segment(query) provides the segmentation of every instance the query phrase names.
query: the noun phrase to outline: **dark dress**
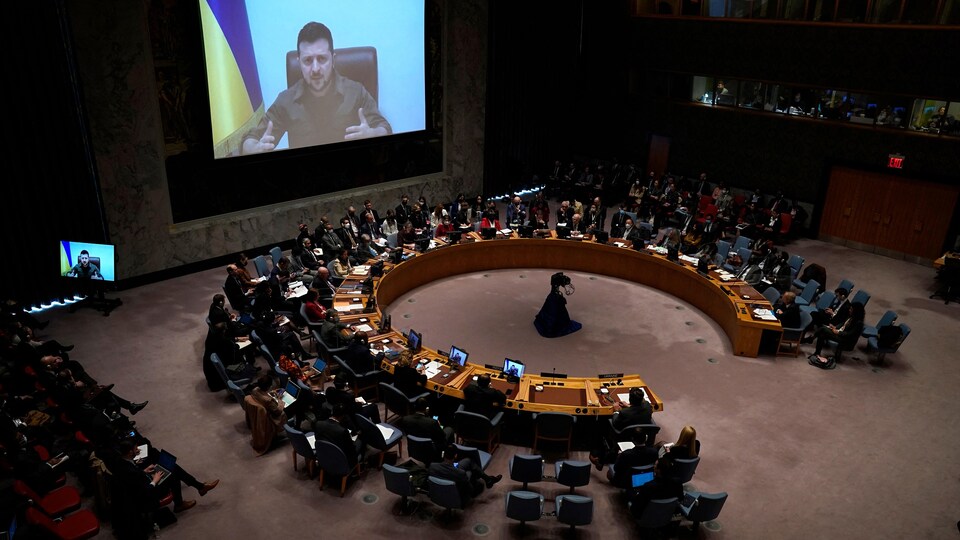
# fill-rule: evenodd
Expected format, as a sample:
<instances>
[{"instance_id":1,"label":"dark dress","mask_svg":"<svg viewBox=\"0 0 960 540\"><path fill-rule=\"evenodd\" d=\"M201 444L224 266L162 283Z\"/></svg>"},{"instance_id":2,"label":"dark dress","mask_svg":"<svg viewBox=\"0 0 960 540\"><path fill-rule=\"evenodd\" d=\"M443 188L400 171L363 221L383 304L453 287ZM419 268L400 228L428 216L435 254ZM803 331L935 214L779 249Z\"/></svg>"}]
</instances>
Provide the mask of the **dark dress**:
<instances>
[{"instance_id":1,"label":"dark dress","mask_svg":"<svg viewBox=\"0 0 960 540\"><path fill-rule=\"evenodd\" d=\"M578 322L571 320L566 307L566 301L562 294L558 291L552 291L547 297L540 311L536 316L534 323L541 336L549 338L559 337L573 333L581 329L582 325Z\"/></svg>"}]
</instances>

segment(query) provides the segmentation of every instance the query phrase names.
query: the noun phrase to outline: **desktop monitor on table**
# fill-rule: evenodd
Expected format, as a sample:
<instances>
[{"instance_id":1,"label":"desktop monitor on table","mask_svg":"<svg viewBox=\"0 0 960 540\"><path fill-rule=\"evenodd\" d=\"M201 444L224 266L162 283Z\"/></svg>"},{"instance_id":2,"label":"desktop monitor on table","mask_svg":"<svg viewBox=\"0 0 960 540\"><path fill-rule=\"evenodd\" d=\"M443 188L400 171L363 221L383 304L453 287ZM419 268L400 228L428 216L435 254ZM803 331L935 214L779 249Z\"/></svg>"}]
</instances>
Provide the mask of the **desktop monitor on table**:
<instances>
[{"instance_id":1,"label":"desktop monitor on table","mask_svg":"<svg viewBox=\"0 0 960 540\"><path fill-rule=\"evenodd\" d=\"M450 361L460 366L464 366L467 360L469 353L455 346L451 346L449 357Z\"/></svg>"},{"instance_id":2,"label":"desktop monitor on table","mask_svg":"<svg viewBox=\"0 0 960 540\"><path fill-rule=\"evenodd\" d=\"M486 240L493 239L496 235L496 229L492 227L485 227L481 229L481 237Z\"/></svg>"},{"instance_id":3,"label":"desktop monitor on table","mask_svg":"<svg viewBox=\"0 0 960 540\"><path fill-rule=\"evenodd\" d=\"M525 366L522 362L507 358L506 357L501 371L510 379L518 379L522 377L524 372Z\"/></svg>"},{"instance_id":4,"label":"desktop monitor on table","mask_svg":"<svg viewBox=\"0 0 960 540\"><path fill-rule=\"evenodd\" d=\"M421 348L422 338L422 334L416 332L411 328L408 333L407 338L408 345L411 351L415 353L419 352Z\"/></svg>"}]
</instances>

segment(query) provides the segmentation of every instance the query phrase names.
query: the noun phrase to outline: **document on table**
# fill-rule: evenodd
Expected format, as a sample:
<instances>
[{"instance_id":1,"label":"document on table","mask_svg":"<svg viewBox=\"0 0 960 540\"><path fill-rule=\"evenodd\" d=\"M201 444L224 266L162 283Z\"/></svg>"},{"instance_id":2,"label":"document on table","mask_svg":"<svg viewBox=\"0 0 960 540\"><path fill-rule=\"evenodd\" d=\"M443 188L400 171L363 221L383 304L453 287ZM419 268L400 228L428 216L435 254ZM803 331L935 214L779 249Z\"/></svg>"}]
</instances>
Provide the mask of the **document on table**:
<instances>
[{"instance_id":1,"label":"document on table","mask_svg":"<svg viewBox=\"0 0 960 540\"><path fill-rule=\"evenodd\" d=\"M770 309L756 308L753 311L754 315L762 320L771 321L776 321L777 319L774 313Z\"/></svg>"},{"instance_id":2,"label":"document on table","mask_svg":"<svg viewBox=\"0 0 960 540\"><path fill-rule=\"evenodd\" d=\"M499 230L499 234L500 233L507 236L511 235L513 231L509 228L506 228Z\"/></svg>"},{"instance_id":3,"label":"document on table","mask_svg":"<svg viewBox=\"0 0 960 540\"><path fill-rule=\"evenodd\" d=\"M435 361L431 361L426 365L425 369L425 373L428 379L432 378L437 375L440 371L441 366L439 362Z\"/></svg>"},{"instance_id":4,"label":"document on table","mask_svg":"<svg viewBox=\"0 0 960 540\"><path fill-rule=\"evenodd\" d=\"M243 349L252 344L252 340L247 339L249 340L235 342L237 343L238 349L242 350Z\"/></svg>"},{"instance_id":5,"label":"document on table","mask_svg":"<svg viewBox=\"0 0 960 540\"><path fill-rule=\"evenodd\" d=\"M360 310L364 309L364 305L362 304L350 304L343 308L346 311L351 311Z\"/></svg>"},{"instance_id":6,"label":"document on table","mask_svg":"<svg viewBox=\"0 0 960 540\"><path fill-rule=\"evenodd\" d=\"M367 324L361 324L354 327L355 331L360 332L360 331L369 333L374 331L373 327L372 327Z\"/></svg>"},{"instance_id":7,"label":"document on table","mask_svg":"<svg viewBox=\"0 0 960 540\"><path fill-rule=\"evenodd\" d=\"M629 393L620 393L616 395L620 401L626 403L630 403L630 398ZM644 401L651 402L650 398L645 389L641 387L639 390L644 394Z\"/></svg>"}]
</instances>

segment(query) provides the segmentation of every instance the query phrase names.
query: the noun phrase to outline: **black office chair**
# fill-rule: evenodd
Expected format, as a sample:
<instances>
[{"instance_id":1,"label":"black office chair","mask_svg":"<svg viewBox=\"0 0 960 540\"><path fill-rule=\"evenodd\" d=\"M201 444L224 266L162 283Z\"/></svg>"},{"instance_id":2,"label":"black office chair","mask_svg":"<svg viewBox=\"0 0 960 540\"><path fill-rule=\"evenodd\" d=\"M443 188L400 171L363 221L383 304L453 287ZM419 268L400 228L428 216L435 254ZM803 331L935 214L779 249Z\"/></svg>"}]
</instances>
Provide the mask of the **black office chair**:
<instances>
[{"instance_id":1,"label":"black office chair","mask_svg":"<svg viewBox=\"0 0 960 540\"><path fill-rule=\"evenodd\" d=\"M378 61L376 47L362 47L340 48L334 50L336 70L343 76L362 84L375 100L378 101ZM303 78L297 50L287 51L286 62L287 83L289 87Z\"/></svg>"}]
</instances>

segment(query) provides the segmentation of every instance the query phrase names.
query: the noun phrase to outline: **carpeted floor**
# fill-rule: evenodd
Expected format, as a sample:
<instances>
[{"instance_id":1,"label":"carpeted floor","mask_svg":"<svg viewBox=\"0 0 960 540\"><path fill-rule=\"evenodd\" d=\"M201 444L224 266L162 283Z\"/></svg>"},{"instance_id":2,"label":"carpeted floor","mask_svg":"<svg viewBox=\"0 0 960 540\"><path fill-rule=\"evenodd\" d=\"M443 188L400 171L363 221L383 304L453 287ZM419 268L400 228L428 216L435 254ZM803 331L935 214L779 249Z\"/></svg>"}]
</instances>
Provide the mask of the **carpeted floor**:
<instances>
[{"instance_id":1,"label":"carpeted floor","mask_svg":"<svg viewBox=\"0 0 960 540\"><path fill-rule=\"evenodd\" d=\"M685 538L748 539L846 538L852 539L956 538L960 507L960 462L953 451L960 443L955 394L960 382L960 306L926 298L935 288L932 269L812 240L800 240L786 248L828 268L830 287L847 277L874 295L867 307L867 323L874 323L886 309L894 309L914 330L899 353L888 357L889 367L875 368L866 363L867 353L855 351L833 372L810 367L803 356L749 359L732 356L729 342L717 325L689 305L651 289L601 276L571 273L577 292L567 300L571 316L585 324L582 332L551 341L536 336L531 323L547 292L549 270L502 271L451 278L411 292L390 306L395 328L420 330L428 346L445 349L454 343L470 352L472 362L500 363L505 355L525 361L529 370L588 375L612 371L639 373L665 402L665 411L655 416L665 440L675 439L683 424L696 426L702 445L702 460L692 484L699 490L730 493L716 529L682 534ZM446 521L428 500L412 516L397 516L397 497L385 491L381 474L373 468L340 499L331 487L320 492L317 482L292 469L290 449L285 443L263 457L254 457L240 407L225 395L208 393L200 368L205 313L224 276L220 268L123 292L124 305L107 318L90 311L51 310L47 335L77 346L72 355L103 382L115 382L118 395L151 403L136 419L139 427L157 445L179 455L179 463L201 479L221 478L221 486L201 499L187 489L201 503L160 534L160 538L261 538L270 535L300 535L304 527L317 536L384 537L397 534L436 538L455 538L485 533L492 538L554 538L565 532L552 516L530 524L526 533L503 517L504 493L520 487L507 479L479 497L469 509ZM597 500L593 524L578 531L581 538L631 538L637 535L617 494L595 470L590 485L579 490ZM506 475L509 455L530 449L505 445L496 454L489 470ZM553 482L530 485L548 498L547 511L562 490Z\"/></svg>"}]
</instances>

